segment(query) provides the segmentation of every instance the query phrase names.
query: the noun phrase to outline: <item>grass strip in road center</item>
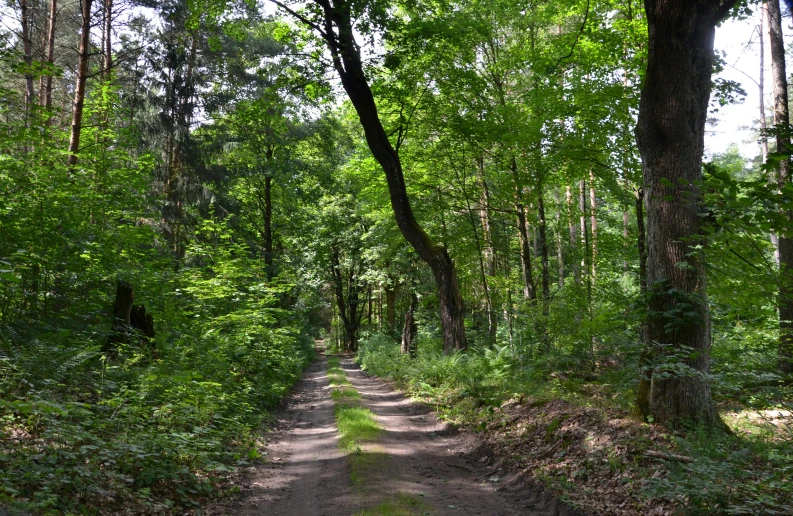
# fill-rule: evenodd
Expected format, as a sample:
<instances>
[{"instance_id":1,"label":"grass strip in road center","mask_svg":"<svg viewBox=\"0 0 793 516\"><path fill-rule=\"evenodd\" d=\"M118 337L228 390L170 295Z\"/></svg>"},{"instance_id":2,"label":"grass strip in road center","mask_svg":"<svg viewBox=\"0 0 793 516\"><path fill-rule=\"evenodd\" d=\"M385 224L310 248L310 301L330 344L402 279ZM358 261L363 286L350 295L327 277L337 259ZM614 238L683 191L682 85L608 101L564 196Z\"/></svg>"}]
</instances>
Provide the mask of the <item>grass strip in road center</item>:
<instances>
[{"instance_id":1,"label":"grass strip in road center","mask_svg":"<svg viewBox=\"0 0 793 516\"><path fill-rule=\"evenodd\" d=\"M344 371L340 366L339 357L329 357L328 362L328 376L332 387L331 396L336 403L334 411L340 436L339 447L343 450L350 453L361 453L361 443L374 441L382 431L382 427L376 422L374 415L368 408L361 407L359 403L361 396L358 392L346 378Z\"/></svg>"},{"instance_id":2,"label":"grass strip in road center","mask_svg":"<svg viewBox=\"0 0 793 516\"><path fill-rule=\"evenodd\" d=\"M338 357L329 357L328 362L328 378L332 387L331 396L335 403L334 413L340 435L339 448L349 454L351 470L351 481L364 495L367 491L365 482L372 472L386 467L388 455L371 449L363 449L362 444L375 442L384 429L376 420L374 414L370 409L360 406L361 395L347 379ZM382 501L378 505L362 511L360 516L415 516L429 514L430 506L424 501L409 495L398 493L395 498Z\"/></svg>"}]
</instances>

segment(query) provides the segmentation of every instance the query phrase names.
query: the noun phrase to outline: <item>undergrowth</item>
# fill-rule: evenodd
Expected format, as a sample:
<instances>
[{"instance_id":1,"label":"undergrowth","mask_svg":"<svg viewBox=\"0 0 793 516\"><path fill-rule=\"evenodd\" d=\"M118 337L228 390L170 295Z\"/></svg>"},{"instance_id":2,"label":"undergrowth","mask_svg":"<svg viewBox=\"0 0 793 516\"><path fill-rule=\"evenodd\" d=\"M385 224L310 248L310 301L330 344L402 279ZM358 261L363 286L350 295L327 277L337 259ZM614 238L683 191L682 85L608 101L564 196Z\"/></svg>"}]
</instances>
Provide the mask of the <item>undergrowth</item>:
<instances>
[{"instance_id":1,"label":"undergrowth","mask_svg":"<svg viewBox=\"0 0 793 516\"><path fill-rule=\"evenodd\" d=\"M261 422L292 385L313 353L313 339L304 331L299 316L283 311L279 328L262 316L263 305L253 305L226 312L222 317L188 320L158 340L156 357L147 346L125 345L112 354L102 353L96 337L66 330L27 337L8 327L0 330L0 503L10 508L44 514L114 514L126 511L162 514L199 506L204 498L219 495L228 489L225 479L238 467L260 456L255 442Z\"/></svg>"},{"instance_id":2,"label":"undergrowth","mask_svg":"<svg viewBox=\"0 0 793 516\"><path fill-rule=\"evenodd\" d=\"M531 399L531 407L540 406L558 398L578 406L588 406L630 415L636 380L630 378L633 367L604 369L596 377L588 372L564 367L567 360L556 357L540 357L528 360L506 346L496 346L448 355L443 354L438 343L426 335L420 335L415 357L401 354L399 344L386 335L375 334L362 339L357 358L363 369L373 374L393 379L410 394L433 405L441 417L480 431L487 429L497 408L509 400ZM676 453L691 457L691 461L663 460L667 473L651 475L657 468L647 471L641 489L643 498L673 502L687 514L792 514L793 430L786 422L757 422L746 428L729 419L735 435L713 434L695 428L673 439ZM723 393L735 387L721 383L715 389ZM573 490L575 481L564 478L566 487ZM791 410L792 406L781 406L777 400L775 406ZM765 388L755 392L776 392Z\"/></svg>"}]
</instances>

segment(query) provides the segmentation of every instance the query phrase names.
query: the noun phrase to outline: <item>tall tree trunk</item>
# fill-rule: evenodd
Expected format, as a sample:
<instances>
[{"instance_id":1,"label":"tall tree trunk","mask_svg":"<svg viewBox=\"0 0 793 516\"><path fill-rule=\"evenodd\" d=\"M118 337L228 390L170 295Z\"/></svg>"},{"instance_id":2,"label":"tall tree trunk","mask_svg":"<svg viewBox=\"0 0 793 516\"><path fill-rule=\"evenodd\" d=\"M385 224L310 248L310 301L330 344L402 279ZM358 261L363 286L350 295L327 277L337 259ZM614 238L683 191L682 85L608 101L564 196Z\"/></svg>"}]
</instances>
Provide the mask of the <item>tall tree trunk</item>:
<instances>
[{"instance_id":1,"label":"tall tree trunk","mask_svg":"<svg viewBox=\"0 0 793 516\"><path fill-rule=\"evenodd\" d=\"M273 265L273 246L272 223L272 177L268 174L264 179L264 257L266 273L268 280L272 278L274 274Z\"/></svg>"},{"instance_id":2,"label":"tall tree trunk","mask_svg":"<svg viewBox=\"0 0 793 516\"><path fill-rule=\"evenodd\" d=\"M769 152L767 130L767 121L765 109L765 38L770 37L770 33L767 10L765 2L760 4L761 21L758 27L760 50L760 64L758 85L760 101L760 129L761 127L760 141L762 156L762 163L766 164ZM774 250L774 256L775 262L778 266L780 262L779 251L779 242L776 232L771 231L769 237ZM777 179L773 174L769 174L769 183L776 184Z\"/></svg>"},{"instance_id":3,"label":"tall tree trunk","mask_svg":"<svg viewBox=\"0 0 793 516\"><path fill-rule=\"evenodd\" d=\"M556 211L555 215L556 229L556 241L558 270L558 284L560 288L564 288L564 280L565 270L563 256L563 246L561 226L561 216L562 206L559 186L557 186L554 191L554 195L556 203Z\"/></svg>"},{"instance_id":4,"label":"tall tree trunk","mask_svg":"<svg viewBox=\"0 0 793 516\"><path fill-rule=\"evenodd\" d=\"M594 181L594 173L590 169L590 183L589 187L590 203L590 208L591 248L591 274L592 282L594 283L596 279L597 255L597 236L596 195Z\"/></svg>"},{"instance_id":5,"label":"tall tree trunk","mask_svg":"<svg viewBox=\"0 0 793 516\"><path fill-rule=\"evenodd\" d=\"M401 346L401 353L413 355L415 354L415 341L417 333L417 324L415 318L415 311L418 305L418 300L415 292L410 292L411 299L410 304L405 316L405 320L403 328Z\"/></svg>"},{"instance_id":6,"label":"tall tree trunk","mask_svg":"<svg viewBox=\"0 0 793 516\"><path fill-rule=\"evenodd\" d=\"M623 210L623 246L624 250L623 265L623 272L626 273L628 272L629 263L628 259L629 239L629 222L630 216L629 211L626 206Z\"/></svg>"},{"instance_id":7,"label":"tall tree trunk","mask_svg":"<svg viewBox=\"0 0 793 516\"><path fill-rule=\"evenodd\" d=\"M112 20L113 0L104 0L104 10L103 14L104 18L103 31L103 50L104 56L102 69L103 73L103 78L105 81L109 81L113 64L112 59Z\"/></svg>"},{"instance_id":8,"label":"tall tree trunk","mask_svg":"<svg viewBox=\"0 0 793 516\"><path fill-rule=\"evenodd\" d=\"M583 244L583 253L581 263L584 274L588 276L589 272L589 266L588 259L589 253L587 239L588 229L587 231L586 212L586 191L585 180L579 180L579 208L580 230L581 234L580 239Z\"/></svg>"},{"instance_id":9,"label":"tall tree trunk","mask_svg":"<svg viewBox=\"0 0 793 516\"><path fill-rule=\"evenodd\" d=\"M522 199L520 183L518 176L517 163L513 156L510 167L513 178L515 189L515 205L519 235L520 253L522 268L524 296L525 300L534 301L537 299L536 289L533 277L529 231L526 212Z\"/></svg>"},{"instance_id":10,"label":"tall tree trunk","mask_svg":"<svg viewBox=\"0 0 793 516\"><path fill-rule=\"evenodd\" d=\"M389 330L394 330L396 327L396 286L390 283L386 287L386 305L387 303L386 320L387 326Z\"/></svg>"},{"instance_id":11,"label":"tall tree trunk","mask_svg":"<svg viewBox=\"0 0 793 516\"><path fill-rule=\"evenodd\" d=\"M645 343L656 361L651 374L649 397L643 417L652 415L655 421L676 426L683 420L690 420L713 426L720 422L712 397L708 376L711 346L709 317L705 288L705 269L696 247L700 242L698 203L706 117L711 88L715 26L727 13L737 0L644 0L649 30L648 62L642 90L636 136L642 159L644 185L650 190L646 200L648 221L648 285L649 299ZM682 366L684 374L677 373ZM642 399L636 405L642 407Z\"/></svg>"},{"instance_id":12,"label":"tall tree trunk","mask_svg":"<svg viewBox=\"0 0 793 516\"><path fill-rule=\"evenodd\" d=\"M34 80L32 72L32 63L33 59L32 52L32 31L27 0L20 0L20 9L23 50L24 54L23 58L26 66L25 75L25 105L27 110L30 110L34 102Z\"/></svg>"},{"instance_id":13,"label":"tall tree trunk","mask_svg":"<svg viewBox=\"0 0 793 516\"><path fill-rule=\"evenodd\" d=\"M488 280L487 278L485 261L487 251L480 243L475 218L469 202L466 195L466 203L477 253L479 264L480 274L480 278L482 282L485 299L485 306L488 319L488 334L492 342L495 338L496 330L496 326L495 317ZM483 233L486 231L483 226Z\"/></svg>"},{"instance_id":14,"label":"tall tree trunk","mask_svg":"<svg viewBox=\"0 0 793 516\"><path fill-rule=\"evenodd\" d=\"M55 62L55 27L57 27L58 9L58 0L50 0L50 9L49 22L47 28L47 63L51 65ZM46 74L46 76L42 76L44 83L41 93L42 98L41 105L47 108L52 107L52 72Z\"/></svg>"},{"instance_id":15,"label":"tall tree trunk","mask_svg":"<svg viewBox=\"0 0 793 516\"><path fill-rule=\"evenodd\" d=\"M46 62L51 66L54 62L54 54L57 14L57 0L51 0L48 20L48 24L46 44ZM48 71L47 75L42 75L40 83L40 104L48 109L52 104L52 73Z\"/></svg>"},{"instance_id":16,"label":"tall tree trunk","mask_svg":"<svg viewBox=\"0 0 793 516\"><path fill-rule=\"evenodd\" d=\"M82 4L81 14L82 24L79 48L79 58L77 70L77 74L69 144L68 153L69 153L67 164L71 167L77 163L77 154L80 148L80 140L87 79L90 49L91 9L93 0L81 0Z\"/></svg>"},{"instance_id":17,"label":"tall tree trunk","mask_svg":"<svg viewBox=\"0 0 793 516\"><path fill-rule=\"evenodd\" d=\"M541 262L542 312L543 317L539 325L539 331L544 350L547 354L550 350L550 338L548 334L547 326L550 307L550 280L547 239L547 227L545 210L544 205L544 192L541 184L538 184L538 247L537 252L540 256Z\"/></svg>"},{"instance_id":18,"label":"tall tree trunk","mask_svg":"<svg viewBox=\"0 0 793 516\"><path fill-rule=\"evenodd\" d=\"M483 255L485 264L485 268L488 276L494 277L496 273L496 265L495 248L493 236L493 225L491 220L490 207L490 194L484 172L484 159L480 157L477 161L481 191L481 195L480 218L483 230Z\"/></svg>"},{"instance_id":19,"label":"tall tree trunk","mask_svg":"<svg viewBox=\"0 0 793 516\"><path fill-rule=\"evenodd\" d=\"M400 159L396 149L392 145L381 123L375 101L363 69L359 47L355 40L353 28L351 5L345 0L314 0L321 8L324 15L322 34L329 48L334 67L349 98L358 115L370 150L385 172L391 202L397 224L403 235L424 262L430 266L437 285L444 350L448 352L467 347L464 323L464 306L458 283L456 268L445 247L436 245L416 220L409 200Z\"/></svg>"},{"instance_id":20,"label":"tall tree trunk","mask_svg":"<svg viewBox=\"0 0 793 516\"><path fill-rule=\"evenodd\" d=\"M758 83L760 103L759 107L760 125L761 131L760 138L760 142L762 154L762 161L764 165L767 161L768 153L767 122L765 108L764 78L765 74L765 37L769 35L767 9L764 1L760 6L761 19L760 24L757 29L758 30L760 50L759 54L760 58L759 77Z\"/></svg>"},{"instance_id":21,"label":"tall tree trunk","mask_svg":"<svg viewBox=\"0 0 793 516\"><path fill-rule=\"evenodd\" d=\"M780 190L784 188L790 180L790 165L791 143L788 103L788 88L785 63L785 50L783 38L779 0L767 0L766 5L768 20L774 95L774 120L776 136L776 152L782 155L778 165L777 185ZM793 374L793 236L789 231L778 234L778 253L780 281L778 304L780 330L779 355L779 371L784 374ZM793 228L793 209L782 210L788 221L788 229Z\"/></svg>"},{"instance_id":22,"label":"tall tree trunk","mask_svg":"<svg viewBox=\"0 0 793 516\"><path fill-rule=\"evenodd\" d=\"M538 247L537 252L540 256L542 269L541 274L542 298L544 305L547 305L550 299L550 282L549 261L547 239L547 224L544 203L544 193L540 185L538 189Z\"/></svg>"},{"instance_id":23,"label":"tall tree trunk","mask_svg":"<svg viewBox=\"0 0 793 516\"><path fill-rule=\"evenodd\" d=\"M578 285L581 285L580 267L575 250L578 243L577 228L574 215L574 204L572 190L571 186L566 186L566 193L568 216L568 223L570 240L570 244L573 267L574 282Z\"/></svg>"}]
</instances>

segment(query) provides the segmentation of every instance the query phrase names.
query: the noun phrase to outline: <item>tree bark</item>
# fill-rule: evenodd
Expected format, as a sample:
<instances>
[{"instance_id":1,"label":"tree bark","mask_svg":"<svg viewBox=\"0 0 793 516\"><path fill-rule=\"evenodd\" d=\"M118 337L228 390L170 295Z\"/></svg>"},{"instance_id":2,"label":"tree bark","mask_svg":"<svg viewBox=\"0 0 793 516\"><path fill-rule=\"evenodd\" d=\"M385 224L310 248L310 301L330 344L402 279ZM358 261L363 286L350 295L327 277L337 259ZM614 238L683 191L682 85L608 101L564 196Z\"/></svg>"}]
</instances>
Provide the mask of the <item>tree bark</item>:
<instances>
[{"instance_id":1,"label":"tree bark","mask_svg":"<svg viewBox=\"0 0 793 516\"><path fill-rule=\"evenodd\" d=\"M623 211L623 246L624 250L623 265L623 272L626 273L628 272L629 263L628 259L629 239L629 211L626 206Z\"/></svg>"},{"instance_id":2,"label":"tree bark","mask_svg":"<svg viewBox=\"0 0 793 516\"><path fill-rule=\"evenodd\" d=\"M129 343L129 337L131 330L131 315L134 299L134 292L132 287L128 282L118 281L117 286L113 310L113 320L111 328L111 332L104 351L109 351L113 350L115 344L122 343Z\"/></svg>"},{"instance_id":3,"label":"tree bark","mask_svg":"<svg viewBox=\"0 0 793 516\"><path fill-rule=\"evenodd\" d=\"M568 214L568 222L573 270L574 281L577 285L581 285L580 266L577 260L577 255L575 250L578 243L577 228L574 215L574 204L572 190L571 186L566 186L566 194Z\"/></svg>"},{"instance_id":4,"label":"tree bark","mask_svg":"<svg viewBox=\"0 0 793 516\"><path fill-rule=\"evenodd\" d=\"M415 318L415 311L418 305L418 300L415 292L411 292L411 300L409 308L406 313L402 335L401 348L401 353L406 354L415 355L415 341L417 333L417 324Z\"/></svg>"},{"instance_id":5,"label":"tree bark","mask_svg":"<svg viewBox=\"0 0 793 516\"><path fill-rule=\"evenodd\" d=\"M483 230L483 255L487 276L494 277L496 273L496 269L495 248L493 240L492 226L490 211L490 192L485 178L484 169L484 160L480 157L477 161L480 186L482 190L479 214Z\"/></svg>"},{"instance_id":6,"label":"tree bark","mask_svg":"<svg viewBox=\"0 0 793 516\"><path fill-rule=\"evenodd\" d=\"M27 0L20 0L20 9L23 50L24 54L23 58L26 66L25 77L25 105L27 110L30 110L34 101L34 92L33 85L34 83L32 71L32 51L31 28L28 3Z\"/></svg>"},{"instance_id":7,"label":"tree bark","mask_svg":"<svg viewBox=\"0 0 793 516\"><path fill-rule=\"evenodd\" d=\"M520 184L518 177L517 164L514 156L510 166L515 186L515 195L514 193L520 248L520 254L522 269L523 281L524 299L531 301L536 301L537 297L536 289L533 277L532 264L532 258L530 246L530 240L526 212L522 200Z\"/></svg>"},{"instance_id":8,"label":"tree bark","mask_svg":"<svg viewBox=\"0 0 793 516\"><path fill-rule=\"evenodd\" d=\"M556 245L557 251L558 273L559 276L558 281L559 288L564 288L564 280L565 270L563 256L563 246L561 226L561 215L562 207L559 187L556 187L554 193L556 204L555 223L556 221Z\"/></svg>"},{"instance_id":9,"label":"tree bark","mask_svg":"<svg viewBox=\"0 0 793 516\"><path fill-rule=\"evenodd\" d=\"M77 156L80 146L80 138L82 127L82 122L87 80L90 50L91 9L93 0L82 0L82 8L81 12L82 26L78 53L79 57L73 111L72 115L71 130L68 152L69 154L67 162L70 167L76 165L78 159Z\"/></svg>"},{"instance_id":10,"label":"tree bark","mask_svg":"<svg viewBox=\"0 0 793 516\"><path fill-rule=\"evenodd\" d=\"M767 161L768 153L767 122L765 108L764 80L765 72L765 36L769 34L768 25L768 17L765 2L760 4L761 22L758 28L760 51L760 64L758 85L760 102L759 109L761 134L760 135L760 142L762 154L762 161L764 165Z\"/></svg>"},{"instance_id":11,"label":"tree bark","mask_svg":"<svg viewBox=\"0 0 793 516\"><path fill-rule=\"evenodd\" d=\"M388 283L385 289L386 295L386 322L389 330L394 330L396 327L396 289L394 284Z\"/></svg>"},{"instance_id":12,"label":"tree bark","mask_svg":"<svg viewBox=\"0 0 793 516\"><path fill-rule=\"evenodd\" d=\"M272 179L268 174L264 179L264 257L267 280L272 279L274 273L273 266L273 247L272 224L272 198L271 194L272 186Z\"/></svg>"},{"instance_id":13,"label":"tree bark","mask_svg":"<svg viewBox=\"0 0 793 516\"><path fill-rule=\"evenodd\" d=\"M642 400L637 400L643 416L652 416L656 422L677 426L685 419L711 426L721 423L712 399L708 375L710 358L710 323L705 288L705 269L696 247L701 243L699 228L698 203L706 117L711 88L715 27L734 4L736 0L644 0L649 30L648 63L642 90L636 136L642 160L644 184L649 191L646 199L648 223L648 313L646 322L645 343L654 361L649 373L650 383L648 404L642 408Z\"/></svg>"},{"instance_id":14,"label":"tree bark","mask_svg":"<svg viewBox=\"0 0 793 516\"><path fill-rule=\"evenodd\" d=\"M349 98L358 115L370 150L385 172L391 202L397 225L405 238L423 261L429 265L435 278L439 300L444 349L447 353L457 349L466 348L466 338L464 324L464 307L459 288L455 266L445 247L435 244L415 218L409 199L399 155L392 145L381 123L375 101L363 69L359 48L354 37L351 6L346 0L315 0L323 12L323 28L319 27L330 51L334 67Z\"/></svg>"},{"instance_id":15,"label":"tree bark","mask_svg":"<svg viewBox=\"0 0 793 516\"><path fill-rule=\"evenodd\" d=\"M769 152L767 130L767 121L765 109L765 38L770 36L767 8L765 2L760 4L761 21L758 29L760 49L760 64L758 85L760 101L760 129L761 127L760 141L762 156L762 163L765 165L767 161ZM779 243L777 233L771 230L769 237L774 250L774 257L775 263L779 266L780 259L779 254ZM769 183L773 184L776 183L776 177L769 175Z\"/></svg>"},{"instance_id":16,"label":"tree bark","mask_svg":"<svg viewBox=\"0 0 793 516\"><path fill-rule=\"evenodd\" d=\"M549 261L547 239L547 227L544 203L544 193L540 185L538 188L538 247L537 251L541 259L541 276L542 298L544 305L548 305L550 298L550 282Z\"/></svg>"},{"instance_id":17,"label":"tree bark","mask_svg":"<svg viewBox=\"0 0 793 516\"><path fill-rule=\"evenodd\" d=\"M645 294L647 287L647 259L646 236L644 216L644 201L645 195L643 187L639 187L636 192L635 206L637 221L637 247L639 255L639 270L640 292Z\"/></svg>"},{"instance_id":18,"label":"tree bark","mask_svg":"<svg viewBox=\"0 0 793 516\"><path fill-rule=\"evenodd\" d=\"M48 25L46 49L46 60L49 65L54 64L54 54L57 14L57 0L51 0L50 5L50 9L48 21ZM50 108L52 104L52 83L53 79L51 71L41 77L40 104L46 108Z\"/></svg>"},{"instance_id":19,"label":"tree bark","mask_svg":"<svg viewBox=\"0 0 793 516\"><path fill-rule=\"evenodd\" d=\"M103 64L103 77L105 81L109 81L112 68L112 18L113 0L104 0L103 48L104 57Z\"/></svg>"},{"instance_id":20,"label":"tree bark","mask_svg":"<svg viewBox=\"0 0 793 516\"><path fill-rule=\"evenodd\" d=\"M589 176L590 176L589 192L590 198L590 211L591 245L591 274L592 282L594 283L596 279L597 255L597 236L596 195L594 183L594 173L590 170Z\"/></svg>"},{"instance_id":21,"label":"tree bark","mask_svg":"<svg viewBox=\"0 0 793 516\"><path fill-rule=\"evenodd\" d=\"M774 97L774 121L776 137L776 151L780 156L776 182L781 191L790 180L790 167L791 143L788 101L788 87L785 62L785 50L782 29L780 5L779 0L767 0L766 5L768 21ZM779 284L778 303L780 334L778 353L778 369L783 374L793 374L793 236L788 232L782 232L777 235L778 241L778 256L780 280ZM782 210L788 222L788 228L793 228L793 210Z\"/></svg>"}]
</instances>

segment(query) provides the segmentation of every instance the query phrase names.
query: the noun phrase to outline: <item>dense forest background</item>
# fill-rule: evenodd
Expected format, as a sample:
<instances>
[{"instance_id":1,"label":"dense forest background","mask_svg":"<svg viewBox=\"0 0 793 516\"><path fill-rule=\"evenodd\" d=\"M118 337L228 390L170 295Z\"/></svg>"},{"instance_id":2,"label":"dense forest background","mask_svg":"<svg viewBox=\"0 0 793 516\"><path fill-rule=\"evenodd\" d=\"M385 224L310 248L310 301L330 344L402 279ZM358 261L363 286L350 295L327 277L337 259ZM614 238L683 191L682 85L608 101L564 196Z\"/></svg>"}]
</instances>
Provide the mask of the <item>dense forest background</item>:
<instances>
[{"instance_id":1,"label":"dense forest background","mask_svg":"<svg viewBox=\"0 0 793 516\"><path fill-rule=\"evenodd\" d=\"M233 491L226 480L234 469L259 458L258 429L310 360L317 337L353 353L373 373L395 377L417 396L458 407L449 417L485 418L513 396L542 395L632 413L647 426L662 417L685 454L704 458L636 487L643 497L664 498L706 512L790 509L793 431L771 415L791 408L793 360L791 256L793 193L789 172L789 121L779 82L781 36L775 40L774 0L758 29L770 33L774 103L757 110L756 130L766 150L752 162L732 147L715 154L696 183L698 228L680 268L703 269L697 288L685 293L648 274L648 251L657 230L647 215L648 190L634 133L648 61L648 20L641 0L355 2L347 8L348 33L329 3L263 5L251 0L16 0L3 3L0 38L0 500L41 513L167 512L197 506L208 497ZM643 405L651 384L674 376L704 382L722 417L703 418L695 428ZM664 344L647 335L688 326L709 327L707 347ZM710 112L741 98L741 86L714 76ZM727 16L757 21L766 4L739 2ZM707 426L721 428L718 438L709 437Z\"/></svg>"}]
</instances>

